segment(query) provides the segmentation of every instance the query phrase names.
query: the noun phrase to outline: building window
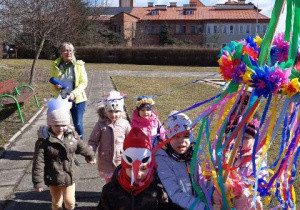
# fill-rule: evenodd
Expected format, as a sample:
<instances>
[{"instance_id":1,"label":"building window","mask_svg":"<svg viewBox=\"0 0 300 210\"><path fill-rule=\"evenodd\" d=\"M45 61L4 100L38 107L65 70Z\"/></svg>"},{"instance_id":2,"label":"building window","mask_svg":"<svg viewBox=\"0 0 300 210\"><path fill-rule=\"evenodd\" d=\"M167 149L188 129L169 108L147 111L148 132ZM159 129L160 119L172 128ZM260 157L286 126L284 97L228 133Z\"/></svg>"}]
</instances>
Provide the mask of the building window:
<instances>
[{"instance_id":1,"label":"building window","mask_svg":"<svg viewBox=\"0 0 300 210\"><path fill-rule=\"evenodd\" d=\"M244 25L239 25L239 34L244 34Z\"/></svg>"},{"instance_id":2,"label":"building window","mask_svg":"<svg viewBox=\"0 0 300 210\"><path fill-rule=\"evenodd\" d=\"M203 32L202 25L198 25L197 28L198 35L199 34Z\"/></svg>"},{"instance_id":3,"label":"building window","mask_svg":"<svg viewBox=\"0 0 300 210\"><path fill-rule=\"evenodd\" d=\"M191 34L195 34L196 32L196 28L193 24L191 27Z\"/></svg>"},{"instance_id":4,"label":"building window","mask_svg":"<svg viewBox=\"0 0 300 210\"><path fill-rule=\"evenodd\" d=\"M256 32L257 34L261 33L261 29L260 25L256 25Z\"/></svg>"},{"instance_id":5,"label":"building window","mask_svg":"<svg viewBox=\"0 0 300 210\"><path fill-rule=\"evenodd\" d=\"M248 34L252 33L251 32L250 25L246 25L245 33Z\"/></svg>"},{"instance_id":6,"label":"building window","mask_svg":"<svg viewBox=\"0 0 300 210\"><path fill-rule=\"evenodd\" d=\"M175 33L178 34L180 34L180 25L176 25L175 29Z\"/></svg>"},{"instance_id":7,"label":"building window","mask_svg":"<svg viewBox=\"0 0 300 210\"><path fill-rule=\"evenodd\" d=\"M118 25L116 27L116 33L121 33L121 27L122 26Z\"/></svg>"},{"instance_id":8,"label":"building window","mask_svg":"<svg viewBox=\"0 0 300 210\"><path fill-rule=\"evenodd\" d=\"M193 15L193 10L185 10L185 15Z\"/></svg>"},{"instance_id":9,"label":"building window","mask_svg":"<svg viewBox=\"0 0 300 210\"><path fill-rule=\"evenodd\" d=\"M211 48L211 43L206 43L206 48Z\"/></svg>"},{"instance_id":10,"label":"building window","mask_svg":"<svg viewBox=\"0 0 300 210\"><path fill-rule=\"evenodd\" d=\"M217 25L207 25L207 33L210 34L216 34L217 32Z\"/></svg>"},{"instance_id":11,"label":"building window","mask_svg":"<svg viewBox=\"0 0 300 210\"><path fill-rule=\"evenodd\" d=\"M162 33L163 29L163 25L160 25L160 29L159 32Z\"/></svg>"},{"instance_id":12,"label":"building window","mask_svg":"<svg viewBox=\"0 0 300 210\"><path fill-rule=\"evenodd\" d=\"M262 33L265 34L267 29L267 25L262 25Z\"/></svg>"},{"instance_id":13,"label":"building window","mask_svg":"<svg viewBox=\"0 0 300 210\"><path fill-rule=\"evenodd\" d=\"M186 34L186 26L184 24L182 27L182 34Z\"/></svg>"},{"instance_id":14,"label":"building window","mask_svg":"<svg viewBox=\"0 0 300 210\"><path fill-rule=\"evenodd\" d=\"M155 34L155 26L153 24L151 27L151 34Z\"/></svg>"},{"instance_id":15,"label":"building window","mask_svg":"<svg viewBox=\"0 0 300 210\"><path fill-rule=\"evenodd\" d=\"M222 33L225 34L227 34L227 27L228 29L227 25L223 25L222 29Z\"/></svg>"},{"instance_id":16,"label":"building window","mask_svg":"<svg viewBox=\"0 0 300 210\"><path fill-rule=\"evenodd\" d=\"M217 34L217 25L213 25L213 33L216 34Z\"/></svg>"},{"instance_id":17,"label":"building window","mask_svg":"<svg viewBox=\"0 0 300 210\"><path fill-rule=\"evenodd\" d=\"M112 26L113 32L117 33L117 26L115 25Z\"/></svg>"},{"instance_id":18,"label":"building window","mask_svg":"<svg viewBox=\"0 0 300 210\"><path fill-rule=\"evenodd\" d=\"M159 13L159 11L157 10L152 10L151 13L151 15L158 15Z\"/></svg>"},{"instance_id":19,"label":"building window","mask_svg":"<svg viewBox=\"0 0 300 210\"><path fill-rule=\"evenodd\" d=\"M148 26L144 26L144 33L147 34L148 34Z\"/></svg>"},{"instance_id":20,"label":"building window","mask_svg":"<svg viewBox=\"0 0 300 210\"><path fill-rule=\"evenodd\" d=\"M234 25L229 25L229 34L234 34Z\"/></svg>"}]
</instances>

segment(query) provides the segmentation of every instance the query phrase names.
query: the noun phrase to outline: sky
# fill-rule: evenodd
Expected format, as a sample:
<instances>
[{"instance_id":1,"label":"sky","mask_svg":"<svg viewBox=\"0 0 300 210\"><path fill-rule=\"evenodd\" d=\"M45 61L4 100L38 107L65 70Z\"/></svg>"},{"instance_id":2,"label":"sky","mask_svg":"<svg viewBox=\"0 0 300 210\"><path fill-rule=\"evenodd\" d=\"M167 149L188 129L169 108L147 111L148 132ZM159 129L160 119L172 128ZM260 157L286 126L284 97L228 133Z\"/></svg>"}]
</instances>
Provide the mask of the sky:
<instances>
[{"instance_id":1,"label":"sky","mask_svg":"<svg viewBox=\"0 0 300 210\"><path fill-rule=\"evenodd\" d=\"M275 1L276 0L246 0L246 3L251 2L259 8L263 10L260 12L268 17L270 17ZM148 4L148 2L154 2L154 5L169 5L169 2L177 2L177 6L181 6L184 4L188 4L190 0L135 0L135 6L140 7L146 7ZM286 9L281 16L277 29L277 32L281 32L284 31L285 27L285 19ZM224 3L228 0L201 0L201 1L204 5L209 6L222 3ZM111 6L118 6L119 2L119 0L104 0L102 1L107 1L107 4Z\"/></svg>"}]
</instances>

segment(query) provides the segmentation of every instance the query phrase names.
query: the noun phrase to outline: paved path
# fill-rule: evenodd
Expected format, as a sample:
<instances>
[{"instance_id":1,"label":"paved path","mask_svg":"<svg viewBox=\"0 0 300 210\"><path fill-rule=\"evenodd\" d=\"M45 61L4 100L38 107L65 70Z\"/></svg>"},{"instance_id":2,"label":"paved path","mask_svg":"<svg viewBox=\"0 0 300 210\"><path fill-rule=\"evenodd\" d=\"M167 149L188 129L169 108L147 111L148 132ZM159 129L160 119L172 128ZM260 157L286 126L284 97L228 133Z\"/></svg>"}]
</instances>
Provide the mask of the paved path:
<instances>
[{"instance_id":1,"label":"paved path","mask_svg":"<svg viewBox=\"0 0 300 210\"><path fill-rule=\"evenodd\" d=\"M32 159L35 141L37 140L36 133L39 127L46 124L46 111L45 109L29 128L17 139L15 144L8 150L0 161L0 209L11 210L42 210L51 209L51 197L48 189L41 193L34 192L31 180ZM193 72L188 73L186 72L146 72L136 72L130 71L126 72L112 71L108 72L90 71L88 72L89 84L86 90L90 101L98 100L104 93L114 88L109 75L117 75L144 76L166 76L195 77L211 75L214 74L210 72L201 74ZM78 159L81 163L80 168L80 179L76 187L76 195L77 205L76 209L93 209L97 204L103 184L103 182L99 177L95 166L85 163L83 156ZM88 138L98 117L96 109L99 104L94 104L87 107L84 117L85 137Z\"/></svg>"}]
</instances>

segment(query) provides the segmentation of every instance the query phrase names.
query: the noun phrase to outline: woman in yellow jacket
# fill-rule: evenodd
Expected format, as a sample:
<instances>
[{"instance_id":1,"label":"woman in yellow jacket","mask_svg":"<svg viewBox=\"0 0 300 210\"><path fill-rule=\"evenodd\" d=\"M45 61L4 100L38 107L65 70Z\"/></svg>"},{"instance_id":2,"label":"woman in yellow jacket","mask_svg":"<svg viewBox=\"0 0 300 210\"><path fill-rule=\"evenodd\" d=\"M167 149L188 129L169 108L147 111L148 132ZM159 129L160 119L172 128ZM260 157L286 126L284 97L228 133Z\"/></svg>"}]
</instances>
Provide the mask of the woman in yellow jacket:
<instances>
[{"instance_id":1,"label":"woman in yellow jacket","mask_svg":"<svg viewBox=\"0 0 300 210\"><path fill-rule=\"evenodd\" d=\"M56 99L61 92L62 97L69 97L69 101L72 101L71 113L75 129L83 141L84 135L83 120L83 116L85 109L85 102L87 101L87 97L85 91L88 83L87 74L84 66L84 62L80 60L76 60L74 53L74 47L70 42L65 42L60 45L60 57L55 60L52 64L50 71L50 76L59 79L65 86L64 90L61 85L51 85L52 90Z\"/></svg>"}]
</instances>

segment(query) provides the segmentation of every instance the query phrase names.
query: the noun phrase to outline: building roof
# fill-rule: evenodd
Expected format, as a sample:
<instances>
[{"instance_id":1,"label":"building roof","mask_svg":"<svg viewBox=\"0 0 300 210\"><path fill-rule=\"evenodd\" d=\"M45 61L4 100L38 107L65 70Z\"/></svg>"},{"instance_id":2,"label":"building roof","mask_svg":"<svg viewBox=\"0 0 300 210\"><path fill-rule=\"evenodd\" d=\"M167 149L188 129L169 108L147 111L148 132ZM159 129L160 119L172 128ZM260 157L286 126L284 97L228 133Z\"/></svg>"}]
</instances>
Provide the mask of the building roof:
<instances>
[{"instance_id":1,"label":"building roof","mask_svg":"<svg viewBox=\"0 0 300 210\"><path fill-rule=\"evenodd\" d=\"M90 7L90 11L89 12L90 16L113 16L123 12L130 14L133 8L134 7Z\"/></svg>"},{"instance_id":2,"label":"building roof","mask_svg":"<svg viewBox=\"0 0 300 210\"><path fill-rule=\"evenodd\" d=\"M135 16L140 18L140 20L186 20L219 21L219 20L226 21L234 20L235 22L240 21L251 21L258 19L258 21L269 22L270 19L264 15L260 14L256 9L251 9L243 10L239 9L221 10L218 9L214 6L207 6L205 7L197 7L197 8L192 15L185 15L183 7L169 7L165 10L159 10L159 15L151 15L151 10L153 10L156 8L146 7L134 7L130 13Z\"/></svg>"}]
</instances>

